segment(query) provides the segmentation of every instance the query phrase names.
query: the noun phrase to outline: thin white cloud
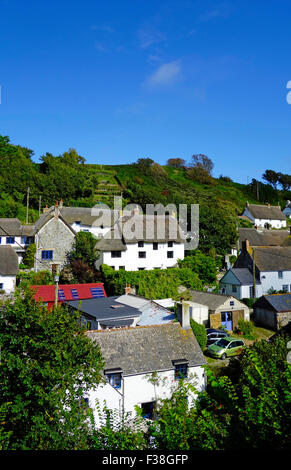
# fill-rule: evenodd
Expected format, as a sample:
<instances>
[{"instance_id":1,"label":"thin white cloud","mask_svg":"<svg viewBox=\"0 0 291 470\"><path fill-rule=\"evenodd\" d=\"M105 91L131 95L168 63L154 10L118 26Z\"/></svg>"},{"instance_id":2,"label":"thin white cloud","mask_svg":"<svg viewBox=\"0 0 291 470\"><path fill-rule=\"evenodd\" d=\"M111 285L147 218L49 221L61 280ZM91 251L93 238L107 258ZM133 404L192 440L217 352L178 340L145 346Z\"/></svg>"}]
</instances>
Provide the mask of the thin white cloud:
<instances>
[{"instance_id":1,"label":"thin white cloud","mask_svg":"<svg viewBox=\"0 0 291 470\"><path fill-rule=\"evenodd\" d=\"M161 32L157 30L149 29L139 29L138 34L139 44L142 49L147 49L152 46L160 43L166 41L166 36Z\"/></svg>"},{"instance_id":2,"label":"thin white cloud","mask_svg":"<svg viewBox=\"0 0 291 470\"><path fill-rule=\"evenodd\" d=\"M178 81L181 77L181 64L179 60L174 61L160 65L157 69L147 80L147 84L153 87L157 86L172 85Z\"/></svg>"},{"instance_id":3,"label":"thin white cloud","mask_svg":"<svg viewBox=\"0 0 291 470\"><path fill-rule=\"evenodd\" d=\"M219 3L215 8L211 9L210 9L199 15L198 20L201 22L208 22L219 18L223 18L225 19L229 17L232 11L232 6L228 3Z\"/></svg>"}]
</instances>

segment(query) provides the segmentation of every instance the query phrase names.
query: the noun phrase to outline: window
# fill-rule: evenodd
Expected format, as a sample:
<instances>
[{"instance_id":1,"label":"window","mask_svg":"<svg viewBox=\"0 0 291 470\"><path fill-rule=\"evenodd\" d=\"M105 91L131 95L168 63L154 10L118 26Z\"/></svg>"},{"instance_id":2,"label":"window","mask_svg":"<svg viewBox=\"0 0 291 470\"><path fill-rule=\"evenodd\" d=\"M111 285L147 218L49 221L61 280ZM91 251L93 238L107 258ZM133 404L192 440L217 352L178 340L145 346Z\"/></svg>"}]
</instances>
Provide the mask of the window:
<instances>
[{"instance_id":1,"label":"window","mask_svg":"<svg viewBox=\"0 0 291 470\"><path fill-rule=\"evenodd\" d=\"M2 283L0 283L0 290L3 290L4 286L4 284Z\"/></svg>"},{"instance_id":2,"label":"window","mask_svg":"<svg viewBox=\"0 0 291 470\"><path fill-rule=\"evenodd\" d=\"M249 288L249 296L250 298L254 298L254 288L255 287L251 286Z\"/></svg>"},{"instance_id":3,"label":"window","mask_svg":"<svg viewBox=\"0 0 291 470\"><path fill-rule=\"evenodd\" d=\"M121 256L121 251L112 251L111 254L111 258L120 258Z\"/></svg>"},{"instance_id":4,"label":"window","mask_svg":"<svg viewBox=\"0 0 291 470\"><path fill-rule=\"evenodd\" d=\"M107 379L110 384L116 389L122 388L121 387L121 373L113 373L111 374L107 374Z\"/></svg>"},{"instance_id":5,"label":"window","mask_svg":"<svg viewBox=\"0 0 291 470\"><path fill-rule=\"evenodd\" d=\"M234 301L230 301L230 306L234 306Z\"/></svg>"},{"instance_id":6,"label":"window","mask_svg":"<svg viewBox=\"0 0 291 470\"><path fill-rule=\"evenodd\" d=\"M173 258L174 256L174 252L172 251L167 251L167 258Z\"/></svg>"},{"instance_id":7,"label":"window","mask_svg":"<svg viewBox=\"0 0 291 470\"><path fill-rule=\"evenodd\" d=\"M139 241L138 243L138 247L144 247L144 242L143 241Z\"/></svg>"},{"instance_id":8,"label":"window","mask_svg":"<svg viewBox=\"0 0 291 470\"><path fill-rule=\"evenodd\" d=\"M2 242L2 237L0 237L0 245Z\"/></svg>"},{"instance_id":9,"label":"window","mask_svg":"<svg viewBox=\"0 0 291 470\"><path fill-rule=\"evenodd\" d=\"M141 270L145 270L145 267L139 267L138 270L140 271Z\"/></svg>"},{"instance_id":10,"label":"window","mask_svg":"<svg viewBox=\"0 0 291 470\"><path fill-rule=\"evenodd\" d=\"M288 285L283 285L282 288L283 292L288 292Z\"/></svg>"},{"instance_id":11,"label":"window","mask_svg":"<svg viewBox=\"0 0 291 470\"><path fill-rule=\"evenodd\" d=\"M232 285L232 292L235 293L237 292L237 286L236 285Z\"/></svg>"},{"instance_id":12,"label":"window","mask_svg":"<svg viewBox=\"0 0 291 470\"><path fill-rule=\"evenodd\" d=\"M119 266L119 270L125 270L125 266Z\"/></svg>"},{"instance_id":13,"label":"window","mask_svg":"<svg viewBox=\"0 0 291 470\"><path fill-rule=\"evenodd\" d=\"M92 298L104 298L104 293L102 288L101 287L97 287L95 288L90 288L90 293L91 291Z\"/></svg>"},{"instance_id":14,"label":"window","mask_svg":"<svg viewBox=\"0 0 291 470\"><path fill-rule=\"evenodd\" d=\"M143 418L148 419L152 419L153 417L153 415L155 403L154 401L152 402L143 403L141 404L142 414Z\"/></svg>"},{"instance_id":15,"label":"window","mask_svg":"<svg viewBox=\"0 0 291 470\"><path fill-rule=\"evenodd\" d=\"M138 253L138 257L141 258L146 258L146 252L145 251L141 251L139 252Z\"/></svg>"},{"instance_id":16,"label":"window","mask_svg":"<svg viewBox=\"0 0 291 470\"><path fill-rule=\"evenodd\" d=\"M9 244L14 244L15 242L15 237L9 237L11 236L7 237L6 238L6 243Z\"/></svg>"},{"instance_id":17,"label":"window","mask_svg":"<svg viewBox=\"0 0 291 470\"><path fill-rule=\"evenodd\" d=\"M157 242L153 242L153 250L158 250L158 243Z\"/></svg>"},{"instance_id":18,"label":"window","mask_svg":"<svg viewBox=\"0 0 291 470\"><path fill-rule=\"evenodd\" d=\"M283 271L278 271L278 278L281 279L283 278Z\"/></svg>"},{"instance_id":19,"label":"window","mask_svg":"<svg viewBox=\"0 0 291 470\"><path fill-rule=\"evenodd\" d=\"M64 301L66 300L64 291L62 290L64 289L59 289L58 292L58 300L60 301Z\"/></svg>"},{"instance_id":20,"label":"window","mask_svg":"<svg viewBox=\"0 0 291 470\"><path fill-rule=\"evenodd\" d=\"M41 258L44 260L52 260L53 258L53 250L43 250L41 254Z\"/></svg>"},{"instance_id":21,"label":"window","mask_svg":"<svg viewBox=\"0 0 291 470\"><path fill-rule=\"evenodd\" d=\"M79 297L77 289L71 288L71 293L74 300L79 300Z\"/></svg>"},{"instance_id":22,"label":"window","mask_svg":"<svg viewBox=\"0 0 291 470\"><path fill-rule=\"evenodd\" d=\"M171 241L169 242L168 243L168 247L173 247L173 242Z\"/></svg>"},{"instance_id":23,"label":"window","mask_svg":"<svg viewBox=\"0 0 291 470\"><path fill-rule=\"evenodd\" d=\"M176 364L175 367L175 380L177 380L182 379L187 377L188 369L188 365L187 363L184 363L180 364Z\"/></svg>"}]
</instances>

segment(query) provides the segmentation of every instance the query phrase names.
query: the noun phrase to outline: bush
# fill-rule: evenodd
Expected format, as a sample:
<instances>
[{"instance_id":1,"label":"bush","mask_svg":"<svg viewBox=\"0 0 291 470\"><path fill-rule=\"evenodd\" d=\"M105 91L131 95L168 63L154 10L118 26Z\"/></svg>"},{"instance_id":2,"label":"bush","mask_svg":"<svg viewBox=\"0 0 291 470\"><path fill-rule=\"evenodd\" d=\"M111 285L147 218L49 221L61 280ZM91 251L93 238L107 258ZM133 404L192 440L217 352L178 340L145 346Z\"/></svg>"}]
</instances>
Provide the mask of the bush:
<instances>
[{"instance_id":1,"label":"bush","mask_svg":"<svg viewBox=\"0 0 291 470\"><path fill-rule=\"evenodd\" d=\"M254 339L254 333L255 329L254 324L250 321L245 321L241 319L238 322L238 326L239 328L242 332L243 336L244 336L248 339Z\"/></svg>"},{"instance_id":2,"label":"bush","mask_svg":"<svg viewBox=\"0 0 291 470\"><path fill-rule=\"evenodd\" d=\"M196 322L196 321L191 318L190 320L190 324L193 332L197 340L202 351L205 349L207 342L207 335L205 326Z\"/></svg>"}]
</instances>

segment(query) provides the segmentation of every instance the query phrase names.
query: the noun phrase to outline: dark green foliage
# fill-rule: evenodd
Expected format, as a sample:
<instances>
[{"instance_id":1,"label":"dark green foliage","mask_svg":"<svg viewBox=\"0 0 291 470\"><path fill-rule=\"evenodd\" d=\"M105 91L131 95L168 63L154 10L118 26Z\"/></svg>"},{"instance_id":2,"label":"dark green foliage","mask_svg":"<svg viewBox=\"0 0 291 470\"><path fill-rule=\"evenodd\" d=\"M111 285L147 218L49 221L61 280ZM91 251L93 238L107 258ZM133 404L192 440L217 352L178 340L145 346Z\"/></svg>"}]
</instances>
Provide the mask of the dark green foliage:
<instances>
[{"instance_id":1,"label":"dark green foliage","mask_svg":"<svg viewBox=\"0 0 291 470\"><path fill-rule=\"evenodd\" d=\"M197 340L202 351L205 349L207 342L207 334L205 326L196 322L196 321L191 318L190 320L190 324L193 332Z\"/></svg>"},{"instance_id":2,"label":"dark green foliage","mask_svg":"<svg viewBox=\"0 0 291 470\"><path fill-rule=\"evenodd\" d=\"M254 324L250 321L246 321L242 319L241 318L238 322L238 327L241 332L242 332L243 336L247 338L248 339L254 339L255 328Z\"/></svg>"},{"instance_id":3,"label":"dark green foliage","mask_svg":"<svg viewBox=\"0 0 291 470\"><path fill-rule=\"evenodd\" d=\"M17 275L17 284L19 287L23 287L33 285L51 285L54 283L54 279L52 273L49 271L44 270L42 271L37 272L31 271L20 271Z\"/></svg>"},{"instance_id":4,"label":"dark green foliage","mask_svg":"<svg viewBox=\"0 0 291 470\"><path fill-rule=\"evenodd\" d=\"M193 272L197 273L202 282L206 284L211 284L216 281L217 269L215 258L207 255L203 253L199 250L193 250L186 253L185 259L177 261L180 268L190 268Z\"/></svg>"},{"instance_id":5,"label":"dark green foliage","mask_svg":"<svg viewBox=\"0 0 291 470\"><path fill-rule=\"evenodd\" d=\"M23 263L29 268L33 268L34 266L36 250L36 245L34 242L27 247L23 257Z\"/></svg>"},{"instance_id":6,"label":"dark green foliage","mask_svg":"<svg viewBox=\"0 0 291 470\"><path fill-rule=\"evenodd\" d=\"M5 415L2 421L2 435L6 436L5 447L10 450L71 450L88 448L90 440L89 430L82 402L85 391L99 383L101 379L100 371L103 365L99 348L88 339L78 321L78 316L68 312L64 307L52 310L48 313L47 308L31 299L31 292L23 291L12 301L7 302L2 309L0 320L1 336L0 340L1 352L0 375L1 384L0 402L7 407L0 409ZM7 433L9 433L9 443L7 443Z\"/></svg>"},{"instance_id":7,"label":"dark green foliage","mask_svg":"<svg viewBox=\"0 0 291 470\"><path fill-rule=\"evenodd\" d=\"M121 270L117 271L106 265L102 265L101 269L107 295L119 295L124 294L124 290L127 284L137 289L136 292L138 295L153 299L165 298L178 296L178 289L179 285L198 290L202 288L202 283L197 274L192 271L188 268L172 268L165 270L161 269L137 271L125 271Z\"/></svg>"},{"instance_id":8,"label":"dark green foliage","mask_svg":"<svg viewBox=\"0 0 291 470\"><path fill-rule=\"evenodd\" d=\"M89 283L96 282L97 278L97 273L95 267L95 263L99 257L99 253L94 249L97 241L95 237L89 232L81 232L83 231L77 233L71 250L67 256L67 263L60 274L60 283L64 284L69 283Z\"/></svg>"}]
</instances>

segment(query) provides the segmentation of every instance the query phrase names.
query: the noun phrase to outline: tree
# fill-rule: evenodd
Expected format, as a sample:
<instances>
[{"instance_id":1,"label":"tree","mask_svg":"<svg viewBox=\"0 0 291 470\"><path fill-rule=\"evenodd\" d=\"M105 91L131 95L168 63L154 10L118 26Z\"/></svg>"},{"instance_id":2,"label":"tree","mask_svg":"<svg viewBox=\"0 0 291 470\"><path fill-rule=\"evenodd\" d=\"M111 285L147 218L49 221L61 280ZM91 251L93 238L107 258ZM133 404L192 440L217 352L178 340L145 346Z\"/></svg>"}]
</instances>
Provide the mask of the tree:
<instances>
[{"instance_id":1,"label":"tree","mask_svg":"<svg viewBox=\"0 0 291 470\"><path fill-rule=\"evenodd\" d=\"M167 165L174 168L183 168L186 164L185 160L181 158L171 158L167 160Z\"/></svg>"},{"instance_id":2,"label":"tree","mask_svg":"<svg viewBox=\"0 0 291 470\"><path fill-rule=\"evenodd\" d=\"M274 189L277 189L277 184L279 180L279 174L276 172L272 170L266 170L264 174L262 176L263 179L273 186Z\"/></svg>"},{"instance_id":3,"label":"tree","mask_svg":"<svg viewBox=\"0 0 291 470\"><path fill-rule=\"evenodd\" d=\"M191 164L190 166L195 168L199 168L205 170L208 175L211 175L214 165L211 159L207 156L203 154L194 154L192 157Z\"/></svg>"},{"instance_id":4,"label":"tree","mask_svg":"<svg viewBox=\"0 0 291 470\"><path fill-rule=\"evenodd\" d=\"M216 281L217 269L215 257L209 256L203 253L199 250L193 250L187 254L183 260L178 260L178 264L180 268L184 267L185 268L190 268L193 272L197 273L202 282L206 284L210 283L210 284Z\"/></svg>"},{"instance_id":5,"label":"tree","mask_svg":"<svg viewBox=\"0 0 291 470\"><path fill-rule=\"evenodd\" d=\"M286 174L278 173L278 181L280 184L284 192L285 191L289 191L289 190L291 186L291 175Z\"/></svg>"},{"instance_id":6,"label":"tree","mask_svg":"<svg viewBox=\"0 0 291 470\"><path fill-rule=\"evenodd\" d=\"M89 232L85 232L79 231L77 234L71 250L67 256L69 263L71 263L74 261L81 260L92 268L94 268L95 263L98 259L99 255L95 248L97 241L95 237Z\"/></svg>"},{"instance_id":7,"label":"tree","mask_svg":"<svg viewBox=\"0 0 291 470\"><path fill-rule=\"evenodd\" d=\"M90 232L81 232L83 231L77 233L76 237L71 250L67 255L67 263L60 274L60 279L61 283L73 282L74 283L90 283L96 281L96 275L95 262L99 259L99 254L95 248L97 240Z\"/></svg>"},{"instance_id":8,"label":"tree","mask_svg":"<svg viewBox=\"0 0 291 470\"><path fill-rule=\"evenodd\" d=\"M23 257L23 263L29 268L33 268L34 266L35 257L36 251L36 245L34 242L27 247Z\"/></svg>"},{"instance_id":9,"label":"tree","mask_svg":"<svg viewBox=\"0 0 291 470\"><path fill-rule=\"evenodd\" d=\"M0 396L1 410L5 416L1 418L3 428L1 434L9 438L9 442L4 445L8 450L64 450L85 449L89 446L90 436L85 405L83 399L85 392L98 384L101 380L101 370L104 366L99 347L87 338L76 314L70 313L62 306L48 312L46 307L32 299L32 294L26 290L16 293L15 300L6 302L1 310L0 323L1 336L0 340L1 352L0 374L1 384Z\"/></svg>"}]
</instances>

